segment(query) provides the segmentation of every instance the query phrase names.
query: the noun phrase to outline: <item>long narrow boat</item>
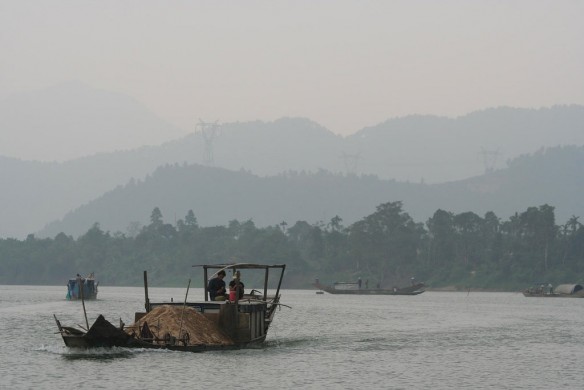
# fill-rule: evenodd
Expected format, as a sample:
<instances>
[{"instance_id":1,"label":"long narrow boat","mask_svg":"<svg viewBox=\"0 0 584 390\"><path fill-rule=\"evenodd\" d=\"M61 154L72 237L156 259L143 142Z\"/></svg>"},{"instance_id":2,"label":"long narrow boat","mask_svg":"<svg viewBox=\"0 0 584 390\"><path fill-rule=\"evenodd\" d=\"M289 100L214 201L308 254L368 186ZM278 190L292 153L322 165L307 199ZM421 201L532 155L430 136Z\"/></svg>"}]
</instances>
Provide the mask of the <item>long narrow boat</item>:
<instances>
[{"instance_id":1,"label":"long narrow boat","mask_svg":"<svg viewBox=\"0 0 584 390\"><path fill-rule=\"evenodd\" d=\"M100 315L90 327L85 313L87 329L63 326L55 315L56 325L67 347L77 348L115 347L166 349L182 351L199 352L213 350L237 349L261 345L265 340L277 308L283 306L280 302L280 290L286 265L268 265L244 263L227 264L199 265L203 268L204 286L204 299L196 301L188 301L188 286L184 302L151 302L148 295L148 278L144 270L145 311L135 313L135 322L127 327L121 320L117 327ZM253 290L240 296L239 290L230 296L234 300L210 301L207 286L209 272L213 276L222 270L233 273L234 277L239 277L241 270L263 272L263 291ZM276 284L270 285L270 270L280 271ZM269 294L268 287L275 288L275 293Z\"/></svg>"},{"instance_id":2,"label":"long narrow boat","mask_svg":"<svg viewBox=\"0 0 584 390\"><path fill-rule=\"evenodd\" d=\"M372 289L359 287L359 283L353 282L336 282L330 286L323 285L317 280L314 284L315 287L330 294L343 294L366 295L418 295L424 293L426 287L424 283L421 282L413 283L409 286L398 288L387 289L377 288Z\"/></svg>"},{"instance_id":3,"label":"long narrow boat","mask_svg":"<svg viewBox=\"0 0 584 390\"><path fill-rule=\"evenodd\" d=\"M584 287L579 284L563 284L556 286L558 287L553 288L551 284L538 284L540 285L535 285L523 291L523 295L526 297L533 297L556 298L584 298Z\"/></svg>"}]
</instances>

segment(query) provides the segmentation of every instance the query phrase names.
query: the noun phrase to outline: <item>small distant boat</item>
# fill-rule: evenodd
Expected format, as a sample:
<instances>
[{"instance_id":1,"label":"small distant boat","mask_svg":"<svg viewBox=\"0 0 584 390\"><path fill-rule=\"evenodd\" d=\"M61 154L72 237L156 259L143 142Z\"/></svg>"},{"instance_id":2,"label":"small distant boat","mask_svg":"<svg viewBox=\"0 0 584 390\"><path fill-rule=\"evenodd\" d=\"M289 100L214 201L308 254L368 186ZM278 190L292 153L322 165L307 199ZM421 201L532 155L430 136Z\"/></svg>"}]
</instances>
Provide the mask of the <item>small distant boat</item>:
<instances>
[{"instance_id":1,"label":"small distant boat","mask_svg":"<svg viewBox=\"0 0 584 390\"><path fill-rule=\"evenodd\" d=\"M151 302L148 296L147 274L144 270L145 304L145 311L134 313L134 323L127 326L120 320L119 326L112 324L100 314L90 327L85 311L85 326L71 327L65 326L54 316L56 324L66 346L74 348L119 347L133 348L164 349L191 352L237 349L261 345L265 340L277 308L287 306L280 303L280 289L286 265L271 265L238 263L236 264L221 264L203 265L204 300L187 301L190 282L183 302ZM215 275L220 271L232 271L239 279L239 270L255 270L263 274L263 291L253 290L240 296L235 289L228 299L223 301L209 300L207 283L209 270ZM274 269L279 273L274 293L268 294L269 274Z\"/></svg>"},{"instance_id":2,"label":"small distant boat","mask_svg":"<svg viewBox=\"0 0 584 390\"><path fill-rule=\"evenodd\" d=\"M81 299L88 300L93 300L97 299L98 288L99 282L96 282L95 277L93 272L86 277L83 277L79 274L74 278L69 279L67 285L67 293L66 298L69 300L77 300Z\"/></svg>"},{"instance_id":3,"label":"small distant boat","mask_svg":"<svg viewBox=\"0 0 584 390\"><path fill-rule=\"evenodd\" d=\"M409 286L399 288L395 287L391 289L373 288L375 289L361 288L359 282L336 282L331 286L324 286L317 280L314 284L316 288L331 294L343 294L366 295L418 295L425 292L425 284L421 282L414 282Z\"/></svg>"},{"instance_id":4,"label":"small distant boat","mask_svg":"<svg viewBox=\"0 0 584 390\"><path fill-rule=\"evenodd\" d=\"M554 288L551 284L538 284L533 286L532 286L523 291L523 295L526 297L535 297L558 298L584 298L584 287L579 284L561 284Z\"/></svg>"},{"instance_id":5,"label":"small distant boat","mask_svg":"<svg viewBox=\"0 0 584 390\"><path fill-rule=\"evenodd\" d=\"M315 294L320 294L318 295L323 294L324 294L324 291L320 290L315 292L317 293Z\"/></svg>"}]
</instances>

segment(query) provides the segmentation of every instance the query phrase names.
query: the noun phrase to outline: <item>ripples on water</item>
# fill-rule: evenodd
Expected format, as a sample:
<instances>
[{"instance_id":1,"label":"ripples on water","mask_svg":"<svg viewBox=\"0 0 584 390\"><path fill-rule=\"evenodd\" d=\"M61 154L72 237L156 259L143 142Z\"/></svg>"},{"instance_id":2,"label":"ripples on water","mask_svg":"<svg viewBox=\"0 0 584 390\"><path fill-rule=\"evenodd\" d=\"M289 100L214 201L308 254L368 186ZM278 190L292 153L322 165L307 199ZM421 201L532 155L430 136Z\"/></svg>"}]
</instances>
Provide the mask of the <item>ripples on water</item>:
<instances>
[{"instance_id":1,"label":"ripples on water","mask_svg":"<svg viewBox=\"0 0 584 390\"><path fill-rule=\"evenodd\" d=\"M65 287L0 286L0 331L4 340L0 345L0 389L56 389L79 388L106 389L154 389L235 387L239 389L310 388L340 389L362 387L389 389L418 389L430 387L436 389L539 389L582 388L584 377L581 364L584 354L584 333L582 329L584 299L556 299L526 298L516 293L450 293L428 292L416 297L318 295L313 291L284 290L282 302L293 307L279 309L265 345L259 348L234 351L191 353L116 348L83 351L66 348L56 330L53 313L65 324L85 324L81 303L65 301ZM127 325L133 321L133 312L143 310L143 290L139 288L114 288L102 287L97 301L85 302L90 323L101 313L115 324L120 317ZM150 297L154 300L182 299L185 289L162 289L150 288ZM202 290L191 289L190 296L202 296Z\"/></svg>"}]
</instances>

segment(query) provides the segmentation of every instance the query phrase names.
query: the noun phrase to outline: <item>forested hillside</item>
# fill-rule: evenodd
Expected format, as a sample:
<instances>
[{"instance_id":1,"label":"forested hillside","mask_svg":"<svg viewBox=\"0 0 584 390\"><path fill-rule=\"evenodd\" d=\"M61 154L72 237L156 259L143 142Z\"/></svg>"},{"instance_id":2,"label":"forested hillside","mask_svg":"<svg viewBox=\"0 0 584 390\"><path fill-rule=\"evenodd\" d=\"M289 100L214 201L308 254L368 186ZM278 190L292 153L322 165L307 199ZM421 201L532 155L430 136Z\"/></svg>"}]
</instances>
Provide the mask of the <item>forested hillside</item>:
<instances>
[{"instance_id":1,"label":"forested hillside","mask_svg":"<svg viewBox=\"0 0 584 390\"><path fill-rule=\"evenodd\" d=\"M77 239L61 233L54 238L40 239L30 235L26 240L0 239L0 284L65 284L67 278L78 273L95 272L102 286L121 285L141 285L143 269L148 271L153 285L182 286L189 277L201 280L193 264L241 261L249 262L286 263L288 267L284 288L309 288L316 277L326 283L355 280L360 277L372 285L379 283L383 287L401 286L414 276L434 287L453 286L460 289L480 289L517 290L534 282L566 283L584 280L584 229L577 215L564 224L556 224L553 205L530 206L507 219L501 219L491 211L482 216L472 212L456 213L439 209L425 222L415 220L404 210L401 202L379 203L374 212L347 226L339 216L333 216L330 220L312 224L302 221L291 224L284 223L260 228L250 220L232 220L219 226L201 226L192 210L170 224L158 207L151 211L149 224L141 228L135 237L105 231L96 223ZM261 280L245 280L248 288L261 285Z\"/></svg>"},{"instance_id":2,"label":"forested hillside","mask_svg":"<svg viewBox=\"0 0 584 390\"><path fill-rule=\"evenodd\" d=\"M581 172L584 165L584 147L558 147L523 156L510 162L508 168L463 181L441 184L407 183L380 179L376 177L338 174L322 171L314 173L292 172L270 177L261 177L245 171L233 171L196 165L170 165L161 167L145 179L132 181L69 213L60 221L55 222L39 233L38 237L53 237L61 232L77 237L94 223L99 223L103 230L133 235L148 222L148 212L157 205L172 219L192 209L203 226L220 225L231 219L252 220L259 227L271 226L284 221L290 225L301 219L311 224L329 220L337 214L348 224L354 223L382 203L401 201L412 217L419 221L426 221L438 208L456 213L471 211L481 215L491 210L504 219L529 205L556 204L556 216L562 224L573 215L584 215L584 205L575 194L584 190L584 177Z\"/></svg>"}]
</instances>

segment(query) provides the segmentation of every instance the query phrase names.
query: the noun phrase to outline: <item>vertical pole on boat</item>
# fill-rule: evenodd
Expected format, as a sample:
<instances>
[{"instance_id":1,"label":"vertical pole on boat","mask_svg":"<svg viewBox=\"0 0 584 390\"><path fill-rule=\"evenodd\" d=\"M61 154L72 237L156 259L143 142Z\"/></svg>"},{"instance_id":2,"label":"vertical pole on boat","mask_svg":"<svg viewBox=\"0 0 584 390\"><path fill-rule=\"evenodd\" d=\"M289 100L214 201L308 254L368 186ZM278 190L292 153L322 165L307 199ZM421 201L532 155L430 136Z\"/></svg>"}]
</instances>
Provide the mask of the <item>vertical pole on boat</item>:
<instances>
[{"instance_id":1,"label":"vertical pole on boat","mask_svg":"<svg viewBox=\"0 0 584 390\"><path fill-rule=\"evenodd\" d=\"M204 277L203 275L204 281L204 291L205 301L208 301L208 271L207 266L204 266Z\"/></svg>"},{"instance_id":2,"label":"vertical pole on boat","mask_svg":"<svg viewBox=\"0 0 584 390\"><path fill-rule=\"evenodd\" d=\"M148 293L147 270L146 272L146 269L143 273L144 278L145 296L145 309L147 313L150 311L150 307Z\"/></svg>"},{"instance_id":3,"label":"vertical pole on boat","mask_svg":"<svg viewBox=\"0 0 584 390\"><path fill-rule=\"evenodd\" d=\"M235 282L234 286L235 290L235 298L234 302L235 306L234 328L235 332L237 338L239 338L238 334L240 333L238 332L239 326L239 310L238 306L239 296L239 288L240 276L240 272L233 268L234 278L234 282Z\"/></svg>"},{"instance_id":4,"label":"vertical pole on boat","mask_svg":"<svg viewBox=\"0 0 584 390\"><path fill-rule=\"evenodd\" d=\"M82 301L82 305L85 319L87 332L88 330L89 332L89 327L87 315L84 300L84 291L83 293L84 287L85 286L81 285L81 278L78 278L77 280L79 288L81 301Z\"/></svg>"},{"instance_id":5,"label":"vertical pole on boat","mask_svg":"<svg viewBox=\"0 0 584 390\"><path fill-rule=\"evenodd\" d=\"M265 269L264 289L263 300L266 301L267 301L267 294L269 275L269 269L267 266Z\"/></svg>"},{"instance_id":6,"label":"vertical pole on boat","mask_svg":"<svg viewBox=\"0 0 584 390\"><path fill-rule=\"evenodd\" d=\"M188 294L191 282L191 279L189 279L184 301L183 308L181 314L181 318L180 322L178 338L180 339L181 337L182 329L182 325L183 321L184 313L186 306Z\"/></svg>"},{"instance_id":7,"label":"vertical pole on boat","mask_svg":"<svg viewBox=\"0 0 584 390\"><path fill-rule=\"evenodd\" d=\"M278 299L279 293L281 286L283 278L284 270L285 272L286 265L284 264L281 269L281 273L279 281L277 288L276 295L276 299Z\"/></svg>"},{"instance_id":8,"label":"vertical pole on boat","mask_svg":"<svg viewBox=\"0 0 584 390\"><path fill-rule=\"evenodd\" d=\"M234 283L235 295L234 303L237 304L238 304L239 298L239 294L240 286L239 288L240 276L240 272L233 268L234 277L233 278Z\"/></svg>"}]
</instances>

